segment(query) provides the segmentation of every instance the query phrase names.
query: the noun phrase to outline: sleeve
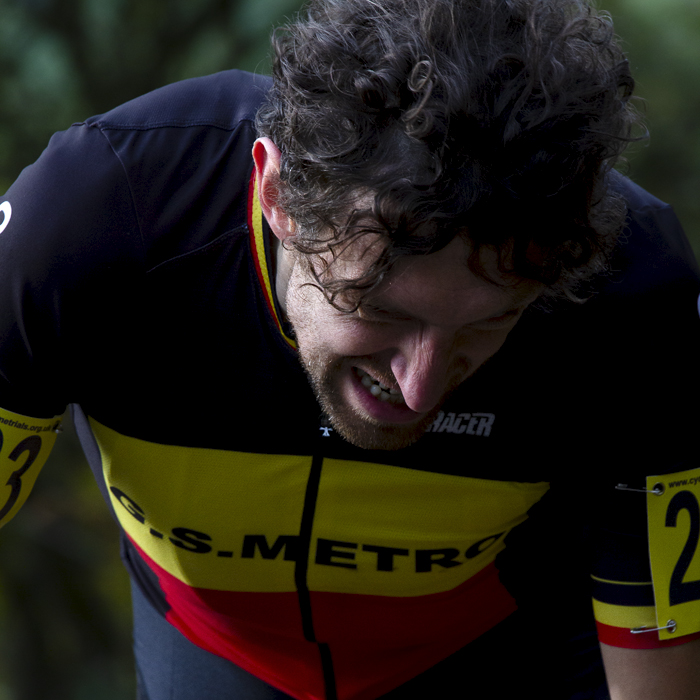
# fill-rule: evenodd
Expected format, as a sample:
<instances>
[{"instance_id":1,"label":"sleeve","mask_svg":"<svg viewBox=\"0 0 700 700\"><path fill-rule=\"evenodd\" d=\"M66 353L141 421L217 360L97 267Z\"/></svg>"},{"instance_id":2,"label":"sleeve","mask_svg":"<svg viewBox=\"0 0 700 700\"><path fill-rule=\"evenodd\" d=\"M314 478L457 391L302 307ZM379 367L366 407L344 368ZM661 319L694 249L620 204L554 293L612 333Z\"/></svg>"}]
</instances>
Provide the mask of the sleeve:
<instances>
[{"instance_id":1,"label":"sleeve","mask_svg":"<svg viewBox=\"0 0 700 700\"><path fill-rule=\"evenodd\" d=\"M609 361L616 382L610 385L600 417L608 438L606 453L599 455L597 477L593 491L592 565L593 605L600 642L623 648L655 648L680 644L700 637L700 464L697 459L698 393L700 389L700 321L698 314L700 276L689 245L671 208L647 196L632 212L621 251L615 263L618 271L607 287L613 291L610 313L616 327L605 336L615 352ZM638 191L632 193L637 200L642 199Z\"/></svg>"},{"instance_id":2,"label":"sleeve","mask_svg":"<svg viewBox=\"0 0 700 700\"><path fill-rule=\"evenodd\" d=\"M669 612L669 597L673 591L671 574L681 566L685 575L694 556L693 570L698 568L697 553L694 546L687 567L681 562L683 547L698 524L692 522L694 515L690 513L680 532L666 532L665 519L660 522L648 512L647 499L657 497L627 484L624 489L609 488L601 508L608 515L601 517L593 533L593 557L591 570L593 606L599 640L611 646L634 649L653 649L685 643L700 637L700 619L697 608L700 597L699 591L691 591L688 605L676 606ZM651 546L654 538L662 537L665 541L670 534L660 553ZM688 584L693 588L700 584L692 581L695 575L690 575Z\"/></svg>"},{"instance_id":3,"label":"sleeve","mask_svg":"<svg viewBox=\"0 0 700 700\"><path fill-rule=\"evenodd\" d=\"M8 521L24 502L53 444L66 405L79 399L80 387L89 373L93 327L118 309L125 278L136 273L142 256L138 222L123 167L100 129L77 125L54 136L39 161L25 169L0 202L0 423L0 525Z\"/></svg>"}]
</instances>

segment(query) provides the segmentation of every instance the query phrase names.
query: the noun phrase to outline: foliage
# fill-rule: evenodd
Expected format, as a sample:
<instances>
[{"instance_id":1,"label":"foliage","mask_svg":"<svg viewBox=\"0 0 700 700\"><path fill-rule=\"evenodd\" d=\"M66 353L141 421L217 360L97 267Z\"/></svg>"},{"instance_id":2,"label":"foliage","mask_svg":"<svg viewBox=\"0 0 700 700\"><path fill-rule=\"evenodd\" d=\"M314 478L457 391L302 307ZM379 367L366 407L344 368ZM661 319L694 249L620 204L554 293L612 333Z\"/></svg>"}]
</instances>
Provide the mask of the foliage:
<instances>
[{"instance_id":1,"label":"foliage","mask_svg":"<svg viewBox=\"0 0 700 700\"><path fill-rule=\"evenodd\" d=\"M660 198L674 206L691 240L696 256L700 257L700 130L700 121L697 116L700 111L700 4L695 0L602 0L602 5L611 12L617 31L623 38L637 83L637 93L644 101L642 106L649 131L649 140L642 145L631 147L629 176Z\"/></svg>"},{"instance_id":2,"label":"foliage","mask_svg":"<svg viewBox=\"0 0 700 700\"><path fill-rule=\"evenodd\" d=\"M298 8L299 0L196 0L5 0L0 0L0 82L3 98L0 116L0 187L4 191L24 166L36 158L52 133L89 116L103 112L128 100L170 82L233 67L268 73L267 42L272 25Z\"/></svg>"}]
</instances>

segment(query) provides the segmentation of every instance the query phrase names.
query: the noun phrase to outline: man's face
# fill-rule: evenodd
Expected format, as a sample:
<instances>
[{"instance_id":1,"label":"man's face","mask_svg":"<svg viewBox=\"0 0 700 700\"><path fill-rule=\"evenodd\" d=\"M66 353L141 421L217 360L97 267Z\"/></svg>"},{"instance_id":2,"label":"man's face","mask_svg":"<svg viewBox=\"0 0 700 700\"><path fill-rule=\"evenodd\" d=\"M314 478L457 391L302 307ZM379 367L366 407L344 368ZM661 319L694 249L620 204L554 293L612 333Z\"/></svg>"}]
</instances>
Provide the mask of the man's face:
<instances>
[{"instance_id":1,"label":"man's face","mask_svg":"<svg viewBox=\"0 0 700 700\"><path fill-rule=\"evenodd\" d=\"M447 396L498 351L526 307L542 292L542 285L526 280L506 280L496 274L495 254L481 259L487 272L506 284L501 287L475 276L465 265L469 247L458 237L444 249L431 255L400 259L380 287L365 298L359 310L351 315L334 309L318 289L306 284L311 281L304 263L294 262L286 294L286 311L296 333L300 356L319 401L337 431L352 443L365 449L399 449L416 441L432 423ZM350 255L337 266L336 274L353 275L368 263L358 247L353 260Z\"/></svg>"}]
</instances>

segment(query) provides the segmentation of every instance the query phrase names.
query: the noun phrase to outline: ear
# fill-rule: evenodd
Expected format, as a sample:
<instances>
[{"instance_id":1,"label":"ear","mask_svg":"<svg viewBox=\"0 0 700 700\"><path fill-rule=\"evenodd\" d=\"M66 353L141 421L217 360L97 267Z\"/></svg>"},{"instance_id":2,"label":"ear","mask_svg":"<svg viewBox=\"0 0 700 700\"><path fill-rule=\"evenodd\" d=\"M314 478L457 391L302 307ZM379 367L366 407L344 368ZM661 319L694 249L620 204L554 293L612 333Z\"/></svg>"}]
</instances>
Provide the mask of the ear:
<instances>
[{"instance_id":1,"label":"ear","mask_svg":"<svg viewBox=\"0 0 700 700\"><path fill-rule=\"evenodd\" d=\"M281 153L274 143L266 136L255 141L252 152L255 166L259 200L263 214L275 236L281 241L294 234L294 223L278 204L280 163Z\"/></svg>"}]
</instances>

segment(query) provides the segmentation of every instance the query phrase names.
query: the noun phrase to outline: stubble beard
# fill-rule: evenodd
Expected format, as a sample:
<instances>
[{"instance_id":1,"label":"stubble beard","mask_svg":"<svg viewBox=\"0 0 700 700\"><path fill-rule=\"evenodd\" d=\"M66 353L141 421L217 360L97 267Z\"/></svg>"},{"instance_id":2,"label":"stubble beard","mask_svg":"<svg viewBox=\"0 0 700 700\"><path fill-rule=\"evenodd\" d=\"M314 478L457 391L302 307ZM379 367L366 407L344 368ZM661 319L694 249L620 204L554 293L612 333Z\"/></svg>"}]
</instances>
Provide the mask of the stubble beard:
<instances>
[{"instance_id":1,"label":"stubble beard","mask_svg":"<svg viewBox=\"0 0 700 700\"><path fill-rule=\"evenodd\" d=\"M343 372L351 372L349 359L325 360L317 353L306 353L303 344L299 344L299 357L318 402L334 429L346 440L357 447L370 450L399 450L416 442L434 422L440 410L439 406L424 416L416 423L408 425L397 425L381 424L355 408L348 405L340 390L338 380Z\"/></svg>"},{"instance_id":2,"label":"stubble beard","mask_svg":"<svg viewBox=\"0 0 700 700\"><path fill-rule=\"evenodd\" d=\"M303 312L304 300L294 296L305 293L301 286L296 287L293 274L286 294L286 312L295 334L300 362L307 376L318 403L336 432L353 445L367 450L398 450L415 443L426 431L435 420L440 410L439 405L416 423L405 425L382 424L348 403L340 387L343 374L352 372L352 358L329 355L323 350L323 345L314 325Z\"/></svg>"}]
</instances>

